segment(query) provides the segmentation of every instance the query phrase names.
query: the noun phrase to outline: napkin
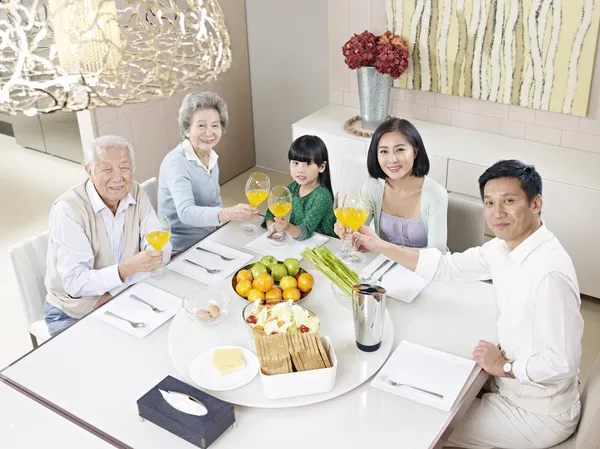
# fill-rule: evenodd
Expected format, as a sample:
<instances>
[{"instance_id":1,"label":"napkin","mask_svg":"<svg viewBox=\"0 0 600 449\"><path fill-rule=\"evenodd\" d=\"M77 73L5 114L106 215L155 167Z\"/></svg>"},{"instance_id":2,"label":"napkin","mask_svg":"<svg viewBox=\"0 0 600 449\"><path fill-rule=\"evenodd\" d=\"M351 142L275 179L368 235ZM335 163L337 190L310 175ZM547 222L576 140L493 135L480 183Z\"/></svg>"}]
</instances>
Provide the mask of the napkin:
<instances>
[{"instance_id":1,"label":"napkin","mask_svg":"<svg viewBox=\"0 0 600 449\"><path fill-rule=\"evenodd\" d=\"M145 337L173 317L181 307L182 303L182 299L148 284L142 282L135 285L120 294L104 306L92 313L93 316L110 325L140 339ZM134 328L128 323L111 316L106 315L104 311L108 311L134 322L143 322L147 324L144 327ZM165 311L161 313L154 312L149 306L131 298L132 293L157 308Z\"/></svg>"},{"instance_id":2,"label":"napkin","mask_svg":"<svg viewBox=\"0 0 600 449\"><path fill-rule=\"evenodd\" d=\"M428 285L430 281L421 277L413 272L397 264L383 276L382 280L376 283L386 288L387 296L400 300L404 302L411 303L418 294ZM378 268L388 259L383 255L379 255L359 273L360 279L377 278L389 268L391 261L382 268Z\"/></svg>"},{"instance_id":3,"label":"napkin","mask_svg":"<svg viewBox=\"0 0 600 449\"><path fill-rule=\"evenodd\" d=\"M249 243L244 246L246 248L262 255L273 255L278 261L283 261L287 258L295 258L299 260L302 260L301 252L308 247L308 248L312 248L323 245L324 243L328 241L328 238L319 234L314 234L308 239L302 241L298 241L288 235L284 244L280 246L272 245L267 239L268 232L266 232L261 235Z\"/></svg>"},{"instance_id":4,"label":"napkin","mask_svg":"<svg viewBox=\"0 0 600 449\"><path fill-rule=\"evenodd\" d=\"M474 361L413 343L408 341L402 341L371 383L371 386L396 395L446 411L450 411L463 388L471 375L475 366ZM386 376L393 381L414 386L443 395L443 400L406 386L393 386L382 380L382 376Z\"/></svg>"},{"instance_id":5,"label":"napkin","mask_svg":"<svg viewBox=\"0 0 600 449\"><path fill-rule=\"evenodd\" d=\"M239 251L211 240L206 239L193 246L184 253L171 262L167 267L174 271L208 285L213 285L227 278L254 258L253 255ZM211 269L220 269L220 273L210 274L204 269L184 261L185 258ZM235 259L231 261L226 261L217 255L208 253L204 251L197 250L196 247L204 248L227 257L231 257Z\"/></svg>"}]
</instances>

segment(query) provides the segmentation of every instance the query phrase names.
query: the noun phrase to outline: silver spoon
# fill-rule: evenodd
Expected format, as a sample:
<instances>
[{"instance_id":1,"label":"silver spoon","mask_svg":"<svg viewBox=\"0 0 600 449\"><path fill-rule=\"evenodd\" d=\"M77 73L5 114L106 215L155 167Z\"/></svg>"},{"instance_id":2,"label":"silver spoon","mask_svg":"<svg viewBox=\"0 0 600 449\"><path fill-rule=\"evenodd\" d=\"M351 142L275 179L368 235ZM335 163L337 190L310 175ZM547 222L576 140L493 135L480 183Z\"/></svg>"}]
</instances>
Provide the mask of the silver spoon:
<instances>
[{"instance_id":1,"label":"silver spoon","mask_svg":"<svg viewBox=\"0 0 600 449\"><path fill-rule=\"evenodd\" d=\"M146 323L140 322L134 322L115 314L109 311L105 311L104 314L113 317L127 322L134 328L139 328L143 327L147 324Z\"/></svg>"},{"instance_id":2,"label":"silver spoon","mask_svg":"<svg viewBox=\"0 0 600 449\"><path fill-rule=\"evenodd\" d=\"M153 311L157 313L161 313L165 311L165 310L160 309L147 302L141 298L133 294L129 296L130 298L142 303L150 307L152 310Z\"/></svg>"},{"instance_id":3,"label":"silver spoon","mask_svg":"<svg viewBox=\"0 0 600 449\"><path fill-rule=\"evenodd\" d=\"M215 274L221 272L221 270L219 269L214 269L208 268L204 266L192 261L188 259L183 259L184 261L190 264L200 267L204 269L210 274Z\"/></svg>"}]
</instances>

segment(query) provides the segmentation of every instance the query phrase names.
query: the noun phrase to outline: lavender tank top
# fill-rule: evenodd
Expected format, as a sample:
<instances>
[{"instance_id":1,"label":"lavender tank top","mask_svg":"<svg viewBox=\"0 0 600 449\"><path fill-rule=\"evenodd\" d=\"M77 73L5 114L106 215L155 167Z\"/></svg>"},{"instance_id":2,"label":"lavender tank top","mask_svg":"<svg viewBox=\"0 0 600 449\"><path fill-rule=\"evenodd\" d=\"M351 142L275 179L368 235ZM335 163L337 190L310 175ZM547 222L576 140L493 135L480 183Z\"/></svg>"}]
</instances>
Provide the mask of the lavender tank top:
<instances>
[{"instance_id":1,"label":"lavender tank top","mask_svg":"<svg viewBox=\"0 0 600 449\"><path fill-rule=\"evenodd\" d=\"M412 248L423 248L427 247L428 240L425 225L422 218L416 219L412 219L394 216L386 213L382 211L380 221L381 231L387 236L388 241L397 245Z\"/></svg>"}]
</instances>

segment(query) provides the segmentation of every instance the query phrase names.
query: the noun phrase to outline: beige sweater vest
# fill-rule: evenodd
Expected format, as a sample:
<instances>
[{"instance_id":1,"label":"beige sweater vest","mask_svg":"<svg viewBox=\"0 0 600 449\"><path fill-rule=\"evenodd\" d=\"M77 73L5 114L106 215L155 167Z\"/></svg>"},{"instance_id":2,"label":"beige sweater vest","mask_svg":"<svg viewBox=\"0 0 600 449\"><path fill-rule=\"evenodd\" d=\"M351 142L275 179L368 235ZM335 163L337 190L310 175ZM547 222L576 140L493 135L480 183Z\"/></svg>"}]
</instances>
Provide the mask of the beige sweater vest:
<instances>
[{"instance_id":1,"label":"beige sweater vest","mask_svg":"<svg viewBox=\"0 0 600 449\"><path fill-rule=\"evenodd\" d=\"M90 243L94 256L94 262L93 269L98 270L121 262L114 260L111 247L108 240L103 220L100 214L94 214L91 203L86 191L86 181L59 197L57 201L66 201L78 217L78 222L82 227ZM62 280L56 268L57 261L51 239L48 246L45 284L48 292L46 298L49 303L73 318L79 319L92 311L94 304L99 297L95 296L72 297L65 291ZM126 260L139 252L140 226L143 219L147 214L150 204L147 196L137 183L133 182L130 193L136 201L136 205L130 205L126 213L124 229L124 247L122 260Z\"/></svg>"}]
</instances>

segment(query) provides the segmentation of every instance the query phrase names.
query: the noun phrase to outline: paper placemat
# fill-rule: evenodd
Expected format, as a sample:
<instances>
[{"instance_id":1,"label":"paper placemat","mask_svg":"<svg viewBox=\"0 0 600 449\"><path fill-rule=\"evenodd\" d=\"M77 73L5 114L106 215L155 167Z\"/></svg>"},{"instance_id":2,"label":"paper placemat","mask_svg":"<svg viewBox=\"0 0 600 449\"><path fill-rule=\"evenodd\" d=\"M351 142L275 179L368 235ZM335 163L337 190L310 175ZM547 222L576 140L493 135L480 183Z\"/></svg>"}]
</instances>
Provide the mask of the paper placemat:
<instances>
[{"instance_id":1,"label":"paper placemat","mask_svg":"<svg viewBox=\"0 0 600 449\"><path fill-rule=\"evenodd\" d=\"M396 395L446 411L450 411L476 365L474 361L413 343L408 341L402 341L389 359L372 381L371 386ZM443 395L443 399L422 392L407 386L393 386L383 380L382 376L387 376L388 379L399 383L410 385Z\"/></svg>"},{"instance_id":2,"label":"paper placemat","mask_svg":"<svg viewBox=\"0 0 600 449\"><path fill-rule=\"evenodd\" d=\"M323 245L324 243L328 241L328 237L318 234L314 234L308 239L302 241L298 241L288 236L285 243L280 246L272 245L267 239L268 232L267 231L249 243L244 247L264 256L265 255L273 255L278 261L283 261L287 258L295 258L299 260L303 259L301 252L308 247L308 248L312 248Z\"/></svg>"},{"instance_id":3,"label":"paper placemat","mask_svg":"<svg viewBox=\"0 0 600 449\"><path fill-rule=\"evenodd\" d=\"M411 303L420 292L428 285L430 281L397 264L383 276L382 280L376 283L386 289L387 296L404 302ZM383 255L379 255L364 268L359 274L360 279L366 279L370 277L377 278L389 268L389 264L379 269L378 268L387 258Z\"/></svg>"},{"instance_id":4,"label":"paper placemat","mask_svg":"<svg viewBox=\"0 0 600 449\"><path fill-rule=\"evenodd\" d=\"M129 334L141 339L145 337L173 317L182 306L182 299L148 284L142 282L135 285L125 291L96 311L91 315L106 323ZM124 321L105 314L106 310L134 322L144 322L145 326L138 328L134 328L128 323ZM157 308L165 311L160 313L153 311L150 306L142 303L131 298L131 295L135 295Z\"/></svg>"},{"instance_id":5,"label":"paper placemat","mask_svg":"<svg viewBox=\"0 0 600 449\"><path fill-rule=\"evenodd\" d=\"M234 249L211 240L202 240L173 261L167 266L169 269L208 285L213 285L227 278L240 268L248 264L254 257L253 255ZM211 275L206 269L186 262L186 259L211 269L218 269L222 271ZM226 261L217 255L195 249L198 247L204 248L229 258L235 258L231 261Z\"/></svg>"}]
</instances>

